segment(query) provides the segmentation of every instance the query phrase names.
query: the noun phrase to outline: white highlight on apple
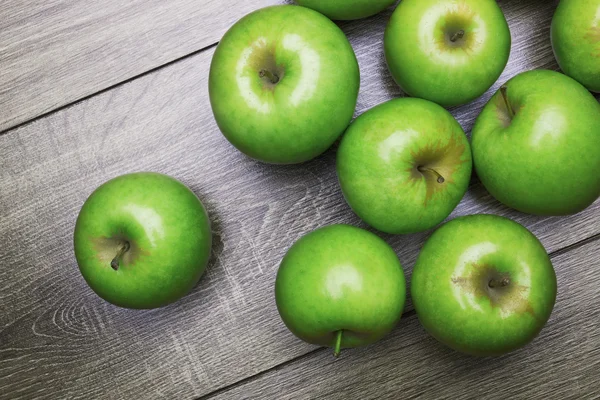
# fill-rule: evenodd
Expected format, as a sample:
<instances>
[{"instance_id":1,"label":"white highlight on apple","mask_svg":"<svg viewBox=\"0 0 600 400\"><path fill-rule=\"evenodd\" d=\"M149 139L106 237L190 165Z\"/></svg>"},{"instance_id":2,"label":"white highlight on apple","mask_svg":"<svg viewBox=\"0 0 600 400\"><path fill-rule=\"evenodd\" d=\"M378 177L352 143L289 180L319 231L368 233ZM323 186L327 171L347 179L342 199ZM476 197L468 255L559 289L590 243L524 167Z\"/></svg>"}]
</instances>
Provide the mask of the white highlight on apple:
<instances>
[{"instance_id":1,"label":"white highlight on apple","mask_svg":"<svg viewBox=\"0 0 600 400\"><path fill-rule=\"evenodd\" d=\"M547 108L536 120L532 129L531 139L530 143L533 148L543 144L544 141L552 140L556 137L560 137L562 132L567 128L567 122L563 114L560 109L551 108Z\"/></svg>"},{"instance_id":2,"label":"white highlight on apple","mask_svg":"<svg viewBox=\"0 0 600 400\"><path fill-rule=\"evenodd\" d=\"M240 94L244 99L247 105L258 112L266 114L270 111L270 105L267 101L263 101L254 91L252 87L252 81L257 79L257 76L253 77L249 76L247 71L248 61L254 51L265 51L267 44L267 39L264 37L260 37L248 47L244 49L236 65L236 76L237 86L240 90Z\"/></svg>"},{"instance_id":3,"label":"white highlight on apple","mask_svg":"<svg viewBox=\"0 0 600 400\"><path fill-rule=\"evenodd\" d=\"M494 253L498 250L497 245L491 242L484 242L472 246L462 253L462 254L458 261L453 274L457 277L462 277L466 274L467 266L470 266L483 257ZM465 291L457 285L452 285L453 294L455 298L459 303L462 309L466 309L465 298L469 305L474 309L481 312L485 312L477 301L475 294L470 291Z\"/></svg>"},{"instance_id":4,"label":"white highlight on apple","mask_svg":"<svg viewBox=\"0 0 600 400\"><path fill-rule=\"evenodd\" d=\"M326 294L335 299L342 299L346 291L353 291L360 292L362 289L362 285L363 279L360 274L356 269L349 265L340 265L335 268L330 269L325 278L325 285L327 292Z\"/></svg>"},{"instance_id":5,"label":"white highlight on apple","mask_svg":"<svg viewBox=\"0 0 600 400\"><path fill-rule=\"evenodd\" d=\"M134 204L129 204L122 208L128 212L144 220L145 233L149 240L151 245L154 246L157 239L162 239L164 236L163 222L161 217L154 209L141 206Z\"/></svg>"},{"instance_id":6,"label":"white highlight on apple","mask_svg":"<svg viewBox=\"0 0 600 400\"><path fill-rule=\"evenodd\" d=\"M418 132L412 129L404 129L406 130L396 131L387 137L385 140L381 141L378 147L378 151L379 157L389 163L394 153L400 153L408 146L415 141L419 134Z\"/></svg>"},{"instance_id":7,"label":"white highlight on apple","mask_svg":"<svg viewBox=\"0 0 600 400\"><path fill-rule=\"evenodd\" d=\"M302 102L312 97L317 87L319 76L321 60L317 52L316 52L306 44L302 37L296 34L288 34L284 36L282 43L284 49L298 53L298 57L301 63L300 70L301 74L298 82L290 97L290 101L292 105L297 106Z\"/></svg>"}]
</instances>

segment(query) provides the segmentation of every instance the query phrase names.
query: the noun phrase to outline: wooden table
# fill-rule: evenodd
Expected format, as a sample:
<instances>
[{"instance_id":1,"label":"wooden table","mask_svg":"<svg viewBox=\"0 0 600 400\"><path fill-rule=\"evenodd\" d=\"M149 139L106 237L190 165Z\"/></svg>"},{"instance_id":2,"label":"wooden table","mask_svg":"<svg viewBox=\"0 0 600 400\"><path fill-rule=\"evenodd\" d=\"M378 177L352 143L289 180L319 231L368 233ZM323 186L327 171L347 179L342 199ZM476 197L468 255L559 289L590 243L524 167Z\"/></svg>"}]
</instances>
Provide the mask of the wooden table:
<instances>
[{"instance_id":1,"label":"wooden table","mask_svg":"<svg viewBox=\"0 0 600 400\"><path fill-rule=\"evenodd\" d=\"M258 163L237 152L219 133L208 103L207 77L214 46L229 25L248 12L279 0L131 0L127 1L5 0L0 7L0 283L0 399L43 398L123 399L356 398L592 399L600 397L600 390L600 201L578 215L562 218L546 218L524 215L501 206L476 181L451 217L482 212L506 215L525 225L540 238L551 255L559 280L559 296L553 315L539 338L522 350L500 358L480 359L464 356L439 345L419 325L410 300L398 327L379 344L346 352L336 361L329 350L299 342L282 324L274 304L273 285L278 264L286 249L301 235L320 226L341 222L364 226L344 203L334 172L335 149L304 165L274 166ZM214 238L213 258L204 277L191 294L171 306L151 311L121 310L99 299L87 286L77 270L72 247L73 224L85 199L97 185L119 174L146 169L170 174L188 184L206 204L213 222ZM538 67L557 69L550 45L549 26L556 2L540 0L501 0L502 7L511 26L513 41L511 59L500 81L475 103L451 110L467 132L494 89L518 72ZM386 69L382 45L383 32L390 10L366 20L340 23L356 51L361 69L361 89L356 115L381 102L402 95ZM418 250L430 232L415 235L383 237L396 249L409 279Z\"/></svg>"}]
</instances>

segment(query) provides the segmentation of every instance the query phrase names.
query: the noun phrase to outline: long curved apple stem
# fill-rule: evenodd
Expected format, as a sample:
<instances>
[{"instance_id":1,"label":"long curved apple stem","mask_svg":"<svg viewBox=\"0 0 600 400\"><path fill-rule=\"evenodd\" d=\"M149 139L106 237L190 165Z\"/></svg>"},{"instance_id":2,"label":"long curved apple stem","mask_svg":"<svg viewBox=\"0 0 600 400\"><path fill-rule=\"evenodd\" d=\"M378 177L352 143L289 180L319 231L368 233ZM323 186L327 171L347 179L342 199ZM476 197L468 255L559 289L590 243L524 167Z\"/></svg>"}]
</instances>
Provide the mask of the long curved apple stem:
<instances>
[{"instance_id":1,"label":"long curved apple stem","mask_svg":"<svg viewBox=\"0 0 600 400\"><path fill-rule=\"evenodd\" d=\"M445 178L435 170L430 168L424 167L418 167L417 169L421 172L430 172L436 175L437 177L437 182L441 184L445 182Z\"/></svg>"},{"instance_id":2,"label":"long curved apple stem","mask_svg":"<svg viewBox=\"0 0 600 400\"><path fill-rule=\"evenodd\" d=\"M264 69L263 69L259 72L259 76L262 78L267 77L272 84L275 84L279 82L279 78L275 73L274 75L271 71Z\"/></svg>"},{"instance_id":3,"label":"long curved apple stem","mask_svg":"<svg viewBox=\"0 0 600 400\"><path fill-rule=\"evenodd\" d=\"M505 287L509 285L511 283L510 282L509 278L504 278L500 280L493 279L489 281L488 286L491 288Z\"/></svg>"},{"instance_id":4,"label":"long curved apple stem","mask_svg":"<svg viewBox=\"0 0 600 400\"><path fill-rule=\"evenodd\" d=\"M455 42L458 40L463 38L465 33L465 31L464 30L460 30L455 33L454 33L450 39L451 42Z\"/></svg>"},{"instance_id":5,"label":"long curved apple stem","mask_svg":"<svg viewBox=\"0 0 600 400\"><path fill-rule=\"evenodd\" d=\"M119 269L119 262L122 256L129 250L130 246L129 242L123 242L119 248L115 257L112 259L111 264L111 268L116 271Z\"/></svg>"},{"instance_id":6,"label":"long curved apple stem","mask_svg":"<svg viewBox=\"0 0 600 400\"><path fill-rule=\"evenodd\" d=\"M503 85L503 86L500 87L500 92L503 98L508 111L509 116L511 120L515 117L515 113L512 107L509 102L507 94L507 87Z\"/></svg>"},{"instance_id":7,"label":"long curved apple stem","mask_svg":"<svg viewBox=\"0 0 600 400\"><path fill-rule=\"evenodd\" d=\"M334 349L334 356L337 357L340 355L341 349L341 345L343 330L339 330L336 334L336 341Z\"/></svg>"}]
</instances>

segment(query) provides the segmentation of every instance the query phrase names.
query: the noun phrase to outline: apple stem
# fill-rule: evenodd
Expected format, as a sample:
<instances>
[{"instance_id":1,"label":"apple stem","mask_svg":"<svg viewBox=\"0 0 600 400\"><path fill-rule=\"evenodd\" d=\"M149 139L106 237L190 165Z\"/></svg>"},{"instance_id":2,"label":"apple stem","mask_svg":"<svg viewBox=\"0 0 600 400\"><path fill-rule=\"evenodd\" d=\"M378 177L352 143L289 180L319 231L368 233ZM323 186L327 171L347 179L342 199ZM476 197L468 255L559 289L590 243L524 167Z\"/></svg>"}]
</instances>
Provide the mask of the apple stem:
<instances>
[{"instance_id":1,"label":"apple stem","mask_svg":"<svg viewBox=\"0 0 600 400\"><path fill-rule=\"evenodd\" d=\"M272 84L276 84L279 82L279 78L275 73L274 75L271 71L264 69L263 69L259 72L259 76L262 78L263 78L267 77Z\"/></svg>"},{"instance_id":2,"label":"apple stem","mask_svg":"<svg viewBox=\"0 0 600 400\"><path fill-rule=\"evenodd\" d=\"M500 87L500 92L503 98L508 111L509 116L511 120L515 117L515 113L512 107L509 102L507 94L507 87L504 85Z\"/></svg>"},{"instance_id":3,"label":"apple stem","mask_svg":"<svg viewBox=\"0 0 600 400\"><path fill-rule=\"evenodd\" d=\"M420 166L417 168L421 173L426 172L431 172L437 176L437 182L441 184L445 182L445 178L435 170L430 168L424 167L420 167Z\"/></svg>"},{"instance_id":4,"label":"apple stem","mask_svg":"<svg viewBox=\"0 0 600 400\"><path fill-rule=\"evenodd\" d=\"M334 349L334 356L337 357L340 355L341 349L341 345L343 330L340 330L336 332L336 341Z\"/></svg>"},{"instance_id":5,"label":"apple stem","mask_svg":"<svg viewBox=\"0 0 600 400\"><path fill-rule=\"evenodd\" d=\"M509 278L502 278L504 279L500 280L493 279L489 281L488 286L491 288L505 287L509 285L511 283L510 282Z\"/></svg>"},{"instance_id":6,"label":"apple stem","mask_svg":"<svg viewBox=\"0 0 600 400\"><path fill-rule=\"evenodd\" d=\"M111 268L116 271L119 269L119 261L120 259L124 254L126 252L129 250L130 246L129 242L125 241L121 245L118 250L116 256L112 259L111 264Z\"/></svg>"},{"instance_id":7,"label":"apple stem","mask_svg":"<svg viewBox=\"0 0 600 400\"><path fill-rule=\"evenodd\" d=\"M455 42L458 40L463 38L465 33L465 31L464 30L460 30L455 33L454 33L450 39L451 42Z\"/></svg>"}]
</instances>

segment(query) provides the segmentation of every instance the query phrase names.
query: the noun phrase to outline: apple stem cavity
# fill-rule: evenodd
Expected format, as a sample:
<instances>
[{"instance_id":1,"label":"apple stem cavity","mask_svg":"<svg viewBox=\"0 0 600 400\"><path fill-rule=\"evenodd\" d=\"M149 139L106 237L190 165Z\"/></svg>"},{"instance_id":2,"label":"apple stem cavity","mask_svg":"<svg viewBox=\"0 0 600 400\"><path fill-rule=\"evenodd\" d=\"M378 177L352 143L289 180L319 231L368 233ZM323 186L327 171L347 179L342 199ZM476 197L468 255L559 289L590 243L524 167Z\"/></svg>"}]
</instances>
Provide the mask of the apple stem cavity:
<instances>
[{"instance_id":1,"label":"apple stem cavity","mask_svg":"<svg viewBox=\"0 0 600 400\"><path fill-rule=\"evenodd\" d=\"M122 256L129 250L130 246L129 242L124 241L120 246L115 257L112 259L111 264L110 263L112 269L116 271L119 269L119 262Z\"/></svg>"},{"instance_id":2,"label":"apple stem cavity","mask_svg":"<svg viewBox=\"0 0 600 400\"><path fill-rule=\"evenodd\" d=\"M500 92L502 96L506 106L509 116L511 120L515 117L515 113L512 107L509 102L507 94L507 87L504 85L500 87Z\"/></svg>"},{"instance_id":3,"label":"apple stem cavity","mask_svg":"<svg viewBox=\"0 0 600 400\"><path fill-rule=\"evenodd\" d=\"M459 30L451 36L450 40L451 42L455 42L463 38L465 34L465 31L463 30Z\"/></svg>"},{"instance_id":4,"label":"apple stem cavity","mask_svg":"<svg viewBox=\"0 0 600 400\"><path fill-rule=\"evenodd\" d=\"M336 332L336 341L334 349L334 356L338 358L341 352L341 345L343 330L340 330Z\"/></svg>"},{"instance_id":5,"label":"apple stem cavity","mask_svg":"<svg viewBox=\"0 0 600 400\"><path fill-rule=\"evenodd\" d=\"M420 166L417 168L419 172L423 173L426 172L430 172L437 176L437 181L440 185L441 184L445 182L445 178L435 170L430 168L424 167L420 167Z\"/></svg>"},{"instance_id":6,"label":"apple stem cavity","mask_svg":"<svg viewBox=\"0 0 600 400\"><path fill-rule=\"evenodd\" d=\"M259 76L262 78L267 78L272 84L276 84L279 82L280 78L275 74L268 70L264 69L262 69L261 71L260 69Z\"/></svg>"},{"instance_id":7,"label":"apple stem cavity","mask_svg":"<svg viewBox=\"0 0 600 400\"><path fill-rule=\"evenodd\" d=\"M510 280L508 278L504 278L500 280L495 279L491 279L488 284L489 287L492 288L496 288L505 287L509 285L510 284Z\"/></svg>"}]
</instances>

